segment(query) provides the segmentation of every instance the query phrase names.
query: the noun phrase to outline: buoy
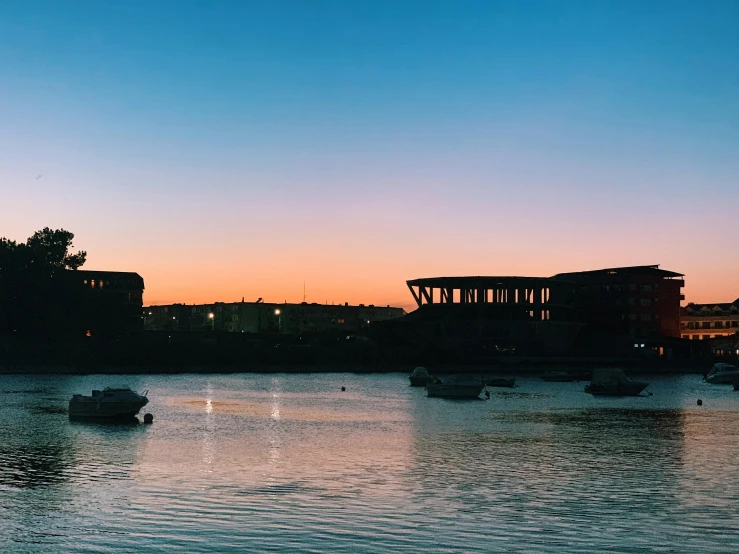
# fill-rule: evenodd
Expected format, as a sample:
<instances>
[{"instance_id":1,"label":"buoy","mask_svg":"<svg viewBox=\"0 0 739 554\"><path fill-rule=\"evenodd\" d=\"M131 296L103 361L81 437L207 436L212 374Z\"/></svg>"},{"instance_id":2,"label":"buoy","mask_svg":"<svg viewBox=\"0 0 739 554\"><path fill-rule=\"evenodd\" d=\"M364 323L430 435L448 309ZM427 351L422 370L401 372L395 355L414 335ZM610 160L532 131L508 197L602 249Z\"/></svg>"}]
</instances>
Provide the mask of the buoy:
<instances>
[{"instance_id":1,"label":"buoy","mask_svg":"<svg viewBox=\"0 0 739 554\"><path fill-rule=\"evenodd\" d=\"M144 423L149 424L151 424L153 421L153 415L150 413L148 413L144 415Z\"/></svg>"},{"instance_id":2,"label":"buoy","mask_svg":"<svg viewBox=\"0 0 739 554\"><path fill-rule=\"evenodd\" d=\"M702 405L702 400L700 399L697 400L697 405L700 405L698 406Z\"/></svg>"},{"instance_id":3,"label":"buoy","mask_svg":"<svg viewBox=\"0 0 739 554\"><path fill-rule=\"evenodd\" d=\"M343 387L342 385L341 390L342 392L346 390L344 385Z\"/></svg>"}]
</instances>

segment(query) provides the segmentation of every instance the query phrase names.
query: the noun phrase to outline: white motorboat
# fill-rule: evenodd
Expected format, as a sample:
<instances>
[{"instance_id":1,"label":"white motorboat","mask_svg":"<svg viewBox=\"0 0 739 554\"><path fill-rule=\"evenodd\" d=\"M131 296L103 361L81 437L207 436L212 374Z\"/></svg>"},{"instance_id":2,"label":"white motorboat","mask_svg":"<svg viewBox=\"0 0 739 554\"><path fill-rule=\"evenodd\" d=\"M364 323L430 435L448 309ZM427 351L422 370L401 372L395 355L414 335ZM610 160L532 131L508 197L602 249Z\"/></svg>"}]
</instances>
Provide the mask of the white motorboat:
<instances>
[{"instance_id":1,"label":"white motorboat","mask_svg":"<svg viewBox=\"0 0 739 554\"><path fill-rule=\"evenodd\" d=\"M732 384L739 381L739 368L731 364L719 362L714 364L709 373L704 378L705 381L712 384Z\"/></svg>"},{"instance_id":2,"label":"white motorboat","mask_svg":"<svg viewBox=\"0 0 739 554\"><path fill-rule=\"evenodd\" d=\"M434 397L456 399L477 399L486 388L485 384L479 380L470 379L462 380L445 380L435 379L426 385L427 393L427 397Z\"/></svg>"},{"instance_id":3,"label":"white motorboat","mask_svg":"<svg viewBox=\"0 0 739 554\"><path fill-rule=\"evenodd\" d=\"M69 403L69 418L74 419L96 418L107 419L132 419L149 401L146 396L147 390L143 395L133 391L127 386L107 387L101 391L93 389L91 397L75 393Z\"/></svg>"},{"instance_id":4,"label":"white motorboat","mask_svg":"<svg viewBox=\"0 0 739 554\"><path fill-rule=\"evenodd\" d=\"M416 367L411 374L409 378L411 386L425 386L434 379L429 373L425 367Z\"/></svg>"}]
</instances>

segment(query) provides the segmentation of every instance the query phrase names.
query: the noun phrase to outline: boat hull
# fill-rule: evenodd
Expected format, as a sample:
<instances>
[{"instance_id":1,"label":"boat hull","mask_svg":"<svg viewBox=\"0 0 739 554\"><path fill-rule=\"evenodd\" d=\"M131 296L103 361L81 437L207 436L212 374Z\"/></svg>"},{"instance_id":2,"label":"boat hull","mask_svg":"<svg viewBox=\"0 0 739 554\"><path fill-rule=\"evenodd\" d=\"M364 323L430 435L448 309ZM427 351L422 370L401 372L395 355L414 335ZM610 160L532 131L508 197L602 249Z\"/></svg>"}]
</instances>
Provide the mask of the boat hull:
<instances>
[{"instance_id":1,"label":"boat hull","mask_svg":"<svg viewBox=\"0 0 739 554\"><path fill-rule=\"evenodd\" d=\"M140 401L108 402L84 401L70 401L69 408L69 415L70 419L133 419L139 412L149 401L145 399Z\"/></svg>"},{"instance_id":2,"label":"boat hull","mask_svg":"<svg viewBox=\"0 0 739 554\"><path fill-rule=\"evenodd\" d=\"M426 376L409 376L410 381L410 385L416 387L422 387L427 385L434 378L426 374Z\"/></svg>"},{"instance_id":3,"label":"boat hull","mask_svg":"<svg viewBox=\"0 0 739 554\"><path fill-rule=\"evenodd\" d=\"M704 378L705 381L712 384L732 384L739 380L739 368L731 364L719 362L714 364L711 370Z\"/></svg>"},{"instance_id":4,"label":"boat hull","mask_svg":"<svg viewBox=\"0 0 739 554\"><path fill-rule=\"evenodd\" d=\"M739 373L731 372L726 372L724 373L719 373L712 375L708 375L705 379L706 382L712 384L733 384L739 380Z\"/></svg>"},{"instance_id":5,"label":"boat hull","mask_svg":"<svg viewBox=\"0 0 739 554\"><path fill-rule=\"evenodd\" d=\"M435 379L428 371L425 367L416 367L410 375L409 378L411 386L420 387L425 386L431 382Z\"/></svg>"},{"instance_id":6,"label":"boat hull","mask_svg":"<svg viewBox=\"0 0 739 554\"><path fill-rule=\"evenodd\" d=\"M429 383L426 387L428 396L432 397L456 399L477 399L486 387L482 384L438 384Z\"/></svg>"}]
</instances>

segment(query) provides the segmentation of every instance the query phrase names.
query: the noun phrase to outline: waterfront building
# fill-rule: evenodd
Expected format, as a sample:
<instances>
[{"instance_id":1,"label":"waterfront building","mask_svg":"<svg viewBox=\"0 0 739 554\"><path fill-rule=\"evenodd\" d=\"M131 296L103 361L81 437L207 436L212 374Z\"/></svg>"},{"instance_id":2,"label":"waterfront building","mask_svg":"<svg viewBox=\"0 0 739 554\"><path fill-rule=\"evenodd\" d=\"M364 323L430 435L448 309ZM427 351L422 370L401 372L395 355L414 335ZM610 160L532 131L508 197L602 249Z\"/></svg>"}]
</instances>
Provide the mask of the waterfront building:
<instances>
[{"instance_id":1,"label":"waterfront building","mask_svg":"<svg viewBox=\"0 0 739 554\"><path fill-rule=\"evenodd\" d=\"M66 293L74 303L73 313L68 314L74 324L81 327L90 335L105 334L118 334L134 332L142 330L141 314L143 303L144 281L140 275L134 272L82 270L68 270L63 273L66 281Z\"/></svg>"},{"instance_id":2,"label":"waterfront building","mask_svg":"<svg viewBox=\"0 0 739 554\"><path fill-rule=\"evenodd\" d=\"M143 311L144 328L148 330L187 331L202 331L215 330L227 332L295 334L331 332L344 332L348 334L354 334L371 326L373 322L401 317L405 313L402 308L387 306L364 305L303 303L266 303L261 301L246 302L199 304L193 305L177 304L148 306Z\"/></svg>"},{"instance_id":3,"label":"waterfront building","mask_svg":"<svg viewBox=\"0 0 739 554\"><path fill-rule=\"evenodd\" d=\"M493 276L464 276L424 278L407 281L407 285L418 307L415 311L398 320L379 325L374 336L381 341L419 345L423 349L444 349L455 352L451 359L475 354L484 357L493 357L504 351L514 351L520 354L564 354L571 350L582 324L575 319L573 302L574 284L565 280L540 277Z\"/></svg>"},{"instance_id":4,"label":"waterfront building","mask_svg":"<svg viewBox=\"0 0 739 554\"><path fill-rule=\"evenodd\" d=\"M703 340L728 337L732 337L739 332L739 298L733 302L727 303L714 303L702 304L690 303L681 310L681 334L682 338L694 340Z\"/></svg>"},{"instance_id":5,"label":"waterfront building","mask_svg":"<svg viewBox=\"0 0 739 554\"><path fill-rule=\"evenodd\" d=\"M573 354L601 356L632 356L637 349L640 355L663 355L670 352L674 341L680 337L680 303L682 299L683 275L651 265L612 268L561 274L550 277L473 276L424 278L406 281L418 309L401 319L379 325L374 335L380 341L420 345L422 349L446 349L453 360L474 352L478 359L514 352L520 355L556 355Z\"/></svg>"},{"instance_id":6,"label":"waterfront building","mask_svg":"<svg viewBox=\"0 0 739 554\"><path fill-rule=\"evenodd\" d=\"M683 274L660 269L657 265L608 268L597 270L558 274L554 278L576 283L574 301L576 317L593 329L611 334L628 335L636 339L649 339L665 337L679 338L681 334L680 321L680 302L685 299L681 291L684 285Z\"/></svg>"}]
</instances>

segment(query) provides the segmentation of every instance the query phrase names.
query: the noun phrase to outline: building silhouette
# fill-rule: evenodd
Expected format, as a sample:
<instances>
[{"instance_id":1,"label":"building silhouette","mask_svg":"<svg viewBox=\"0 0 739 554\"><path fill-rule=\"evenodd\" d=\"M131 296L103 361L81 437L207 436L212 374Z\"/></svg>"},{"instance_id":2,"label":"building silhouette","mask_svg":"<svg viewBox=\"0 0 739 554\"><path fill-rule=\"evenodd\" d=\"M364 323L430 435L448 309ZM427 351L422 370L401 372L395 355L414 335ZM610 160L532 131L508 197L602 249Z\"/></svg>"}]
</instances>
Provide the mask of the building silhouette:
<instances>
[{"instance_id":1,"label":"building silhouette","mask_svg":"<svg viewBox=\"0 0 739 554\"><path fill-rule=\"evenodd\" d=\"M183 304L157 305L148 306L142 311L145 330L160 331L212 331L255 333L273 333L298 335L308 333L339 332L352 334L368 328L375 322L396 318L404 314L403 309L387 306L339 304L335 305L312 303L285 303L243 302L187 305Z\"/></svg>"},{"instance_id":2,"label":"building silhouette","mask_svg":"<svg viewBox=\"0 0 739 554\"><path fill-rule=\"evenodd\" d=\"M71 324L81 331L92 336L101 335L120 335L143 330L141 315L143 303L144 280L138 273L128 272L83 270L68 270L63 273L65 293L70 304L68 318Z\"/></svg>"},{"instance_id":3,"label":"building silhouette","mask_svg":"<svg viewBox=\"0 0 739 554\"><path fill-rule=\"evenodd\" d=\"M590 328L609 333L630 336L636 339L651 339L663 337L680 337L680 302L685 299L681 291L684 285L683 274L659 269L658 265L609 268L597 270L558 274L553 278L575 283L574 307L577 319L587 324Z\"/></svg>"},{"instance_id":4,"label":"building silhouette","mask_svg":"<svg viewBox=\"0 0 739 554\"><path fill-rule=\"evenodd\" d=\"M414 279L406 282L419 309L401 318L378 325L374 334L377 339L388 343L416 345L420 349L442 350L449 353L449 359L460 359L468 355L479 359L514 352L520 355L589 355L632 356L635 349L663 356L680 336L680 304L684 283L682 274L659 269L657 265L609 268L560 274L551 277L491 276L443 277Z\"/></svg>"}]
</instances>

